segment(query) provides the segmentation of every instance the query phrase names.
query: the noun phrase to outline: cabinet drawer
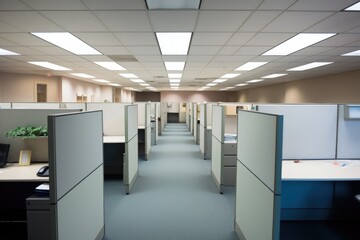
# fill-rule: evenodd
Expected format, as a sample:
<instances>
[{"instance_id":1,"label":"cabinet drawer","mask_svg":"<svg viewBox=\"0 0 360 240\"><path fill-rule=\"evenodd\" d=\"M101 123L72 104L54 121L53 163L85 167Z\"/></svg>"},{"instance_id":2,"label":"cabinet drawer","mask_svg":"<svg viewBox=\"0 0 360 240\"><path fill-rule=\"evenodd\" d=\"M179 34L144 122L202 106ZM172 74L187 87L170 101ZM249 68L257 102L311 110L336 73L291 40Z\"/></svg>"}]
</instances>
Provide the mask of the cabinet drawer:
<instances>
[{"instance_id":1,"label":"cabinet drawer","mask_svg":"<svg viewBox=\"0 0 360 240\"><path fill-rule=\"evenodd\" d=\"M237 144L235 143L227 143L229 144L224 144L224 149L223 147L224 153L223 151L224 155L236 155L237 151L237 147L236 149Z\"/></svg>"},{"instance_id":2,"label":"cabinet drawer","mask_svg":"<svg viewBox=\"0 0 360 240\"><path fill-rule=\"evenodd\" d=\"M236 156L223 156L223 166L236 166Z\"/></svg>"}]
</instances>

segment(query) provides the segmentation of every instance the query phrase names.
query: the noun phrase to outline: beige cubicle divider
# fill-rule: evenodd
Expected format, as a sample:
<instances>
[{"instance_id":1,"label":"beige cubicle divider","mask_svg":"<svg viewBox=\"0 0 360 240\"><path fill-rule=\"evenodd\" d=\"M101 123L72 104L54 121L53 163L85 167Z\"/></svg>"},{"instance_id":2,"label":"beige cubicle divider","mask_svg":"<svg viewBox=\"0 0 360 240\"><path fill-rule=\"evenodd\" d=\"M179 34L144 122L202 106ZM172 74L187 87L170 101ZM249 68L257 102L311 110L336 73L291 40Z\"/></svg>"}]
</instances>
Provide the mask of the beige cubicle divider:
<instances>
[{"instance_id":1,"label":"beige cubicle divider","mask_svg":"<svg viewBox=\"0 0 360 240\"><path fill-rule=\"evenodd\" d=\"M81 109L82 111L86 111L86 103L84 102L61 102L60 104L60 108L65 109Z\"/></svg>"},{"instance_id":2,"label":"beige cubicle divider","mask_svg":"<svg viewBox=\"0 0 360 240\"><path fill-rule=\"evenodd\" d=\"M50 173L49 177L50 183L50 211L51 235L48 239L66 240L71 239L85 240L92 239L101 240L104 236L104 210L103 165L103 138L102 111L93 111L65 114L49 115L48 119L49 129L49 165Z\"/></svg>"},{"instance_id":3,"label":"beige cubicle divider","mask_svg":"<svg viewBox=\"0 0 360 240\"><path fill-rule=\"evenodd\" d=\"M161 114L160 112L161 116L161 126L160 133L162 134L164 130L165 126L167 123L167 103L165 102L161 102Z\"/></svg>"},{"instance_id":4,"label":"beige cubicle divider","mask_svg":"<svg viewBox=\"0 0 360 240\"><path fill-rule=\"evenodd\" d=\"M221 106L213 105L212 108L212 150L211 169L211 173L219 192L223 194L222 174L223 176L221 164L222 166L222 160L223 150L222 145L224 141L224 123L223 125L224 119L224 108Z\"/></svg>"},{"instance_id":5,"label":"beige cubicle divider","mask_svg":"<svg viewBox=\"0 0 360 240\"><path fill-rule=\"evenodd\" d=\"M337 115L338 109L337 105L331 105L327 104L321 105L316 104L300 105L289 105L280 104L276 105L258 105L258 111L267 113L284 115L284 136L283 159L335 159L336 157L337 125Z\"/></svg>"},{"instance_id":6,"label":"beige cubicle divider","mask_svg":"<svg viewBox=\"0 0 360 240\"><path fill-rule=\"evenodd\" d=\"M15 109L19 109L17 108L24 109L59 109L60 107L60 103L58 102L13 102L12 104L12 108Z\"/></svg>"},{"instance_id":7,"label":"beige cubicle divider","mask_svg":"<svg viewBox=\"0 0 360 240\"><path fill-rule=\"evenodd\" d=\"M204 158L205 160L205 144L206 124L205 114L207 113L205 111L206 107L206 103L203 103L199 105L200 112L200 116L199 133L199 143L200 151L202 155Z\"/></svg>"},{"instance_id":8,"label":"beige cubicle divider","mask_svg":"<svg viewBox=\"0 0 360 240\"><path fill-rule=\"evenodd\" d=\"M237 170L236 193L235 231L240 240L250 239L269 239L276 240L280 239L281 181L282 151L282 143L283 117L275 115L246 111L238 111L238 119Z\"/></svg>"},{"instance_id":9,"label":"beige cubicle divider","mask_svg":"<svg viewBox=\"0 0 360 240\"><path fill-rule=\"evenodd\" d=\"M0 108L6 108L7 109L12 108L11 105L13 105L9 102L5 103L5 102L1 103L0 104Z\"/></svg>"},{"instance_id":10,"label":"beige cubicle divider","mask_svg":"<svg viewBox=\"0 0 360 240\"><path fill-rule=\"evenodd\" d=\"M144 131L142 142L142 146L141 148L143 152L140 153L144 154L145 160L148 160L151 148L151 106L150 102L140 102L135 104L139 105L138 106L138 125L139 131Z\"/></svg>"},{"instance_id":11,"label":"beige cubicle divider","mask_svg":"<svg viewBox=\"0 0 360 240\"><path fill-rule=\"evenodd\" d=\"M138 129L138 105L126 105L125 108L125 148L126 150L124 162L124 182L126 194L130 193L135 182L138 176Z\"/></svg>"},{"instance_id":12,"label":"beige cubicle divider","mask_svg":"<svg viewBox=\"0 0 360 240\"><path fill-rule=\"evenodd\" d=\"M4 109L0 108L0 142L10 144L10 149L8 158L7 162L11 163L15 163L19 162L19 156L21 150L31 150L31 162L48 162L48 137L39 137L27 139L21 137L11 138L7 138L4 133L14 128L21 127L30 126L37 127L41 126L43 127L47 127L47 117L49 114L66 113L68 112L81 111L76 109L8 109Z\"/></svg>"},{"instance_id":13,"label":"beige cubicle divider","mask_svg":"<svg viewBox=\"0 0 360 240\"><path fill-rule=\"evenodd\" d=\"M155 105L155 133L156 141L155 143L156 145L159 138L160 130L161 126L159 125L161 125L161 121L158 120L161 120L161 104L160 102L156 102Z\"/></svg>"}]
</instances>

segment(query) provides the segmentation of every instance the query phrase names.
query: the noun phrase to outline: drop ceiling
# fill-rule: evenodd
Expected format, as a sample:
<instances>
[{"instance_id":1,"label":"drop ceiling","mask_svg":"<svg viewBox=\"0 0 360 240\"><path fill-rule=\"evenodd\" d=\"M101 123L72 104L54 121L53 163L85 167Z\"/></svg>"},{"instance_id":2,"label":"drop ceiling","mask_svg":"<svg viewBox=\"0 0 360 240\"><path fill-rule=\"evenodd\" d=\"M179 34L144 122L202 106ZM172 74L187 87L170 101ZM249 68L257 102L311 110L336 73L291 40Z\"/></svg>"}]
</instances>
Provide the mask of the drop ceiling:
<instances>
[{"instance_id":1,"label":"drop ceiling","mask_svg":"<svg viewBox=\"0 0 360 240\"><path fill-rule=\"evenodd\" d=\"M81 72L103 79L142 91L149 91L136 83L119 75L119 73L133 73L159 91L171 90L164 61L186 61L179 89L186 91L195 91L223 75L236 72L236 68L249 61L270 62L251 71L241 72L239 76L207 89L211 91L216 91L268 75L278 73L287 73L286 76L231 89L233 91L260 86L332 74L360 69L360 57L346 57L340 55L360 49L360 12L347 12L342 10L357 2L356 0L201 0L200 10L147 10L145 0L0 0L0 48L21 54L14 56L0 56L0 71L29 74L35 74L70 77L83 81L92 81L75 77L69 73ZM34 36L29 32L69 32L102 53L102 55L75 55ZM286 56L262 56L265 52L299 33L337 33L333 37ZM155 35L155 31L162 32L193 32L188 54L184 56L162 56ZM310 63L316 61L335 63L303 72L286 72L287 69ZM47 61L71 69L71 72L54 71L30 64L29 61ZM111 71L97 65L92 61L113 61L114 58L127 71Z\"/></svg>"}]
</instances>

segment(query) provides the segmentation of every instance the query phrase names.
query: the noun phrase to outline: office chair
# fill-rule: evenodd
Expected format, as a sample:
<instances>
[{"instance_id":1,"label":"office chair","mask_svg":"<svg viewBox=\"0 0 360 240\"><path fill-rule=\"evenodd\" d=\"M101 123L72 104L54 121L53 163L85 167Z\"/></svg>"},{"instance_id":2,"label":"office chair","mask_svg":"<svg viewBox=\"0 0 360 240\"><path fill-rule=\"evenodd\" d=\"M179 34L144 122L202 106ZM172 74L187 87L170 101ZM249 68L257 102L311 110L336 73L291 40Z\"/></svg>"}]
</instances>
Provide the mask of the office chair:
<instances>
[{"instance_id":1,"label":"office chair","mask_svg":"<svg viewBox=\"0 0 360 240\"><path fill-rule=\"evenodd\" d=\"M355 199L360 203L360 194L356 194L358 195L355 195Z\"/></svg>"},{"instance_id":2,"label":"office chair","mask_svg":"<svg viewBox=\"0 0 360 240\"><path fill-rule=\"evenodd\" d=\"M9 152L10 146L10 144L8 144L0 143L0 168L4 167L6 165Z\"/></svg>"}]
</instances>

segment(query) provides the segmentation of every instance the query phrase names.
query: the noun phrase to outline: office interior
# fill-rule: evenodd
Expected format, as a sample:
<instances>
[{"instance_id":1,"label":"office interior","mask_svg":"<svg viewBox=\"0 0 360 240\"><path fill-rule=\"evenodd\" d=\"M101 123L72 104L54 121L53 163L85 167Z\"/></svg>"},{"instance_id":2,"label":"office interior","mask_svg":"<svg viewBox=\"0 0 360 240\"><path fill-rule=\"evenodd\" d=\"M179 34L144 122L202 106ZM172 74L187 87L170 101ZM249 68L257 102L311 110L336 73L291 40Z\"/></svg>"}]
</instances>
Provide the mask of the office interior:
<instances>
[{"instance_id":1,"label":"office interior","mask_svg":"<svg viewBox=\"0 0 360 240\"><path fill-rule=\"evenodd\" d=\"M137 113L136 117L145 121L143 130L132 124L133 135L124 141L108 144L103 150L121 145L121 152L116 154L125 162L134 157L136 163L130 171L132 176L126 186L116 184L122 179L105 179L104 186L104 212L100 209L97 213L106 218L93 223L99 231L92 235L109 237L110 227L106 227L107 217L111 216L111 221L117 221L107 208L114 201L107 201L107 196L129 200L137 194L151 190L154 186L145 184L142 172L151 175L151 164L165 156L171 158L172 151L195 161L205 160L201 168L208 170L206 189L225 198L218 201L234 209L239 195L236 180L253 181L240 166L251 169L251 165L236 158L240 147L238 143L232 143L231 166L221 165L226 143L222 141L225 133L240 135L236 130L218 132L221 127L210 130L200 114L206 112L206 105L211 106L240 106L244 110L253 110L256 105L260 112L272 104L280 106L312 106L321 108L331 105L334 114L325 121L330 119L338 124L343 122L344 111L357 111L360 100L359 90L360 86L360 23L359 2L355 0L321 0L317 1L299 0L255 0L251 1L223 0L176 1L128 0L109 1L91 0L60 1L32 0L5 0L0 2L0 111L18 110L27 112L21 104L58 104L60 109L42 112L41 123L47 125L47 115L60 114L67 116L67 112L85 112L102 109L103 113L117 104L129 106L149 103L158 105L145 117L147 109ZM279 220L279 210L275 208L271 226L265 225L272 231L270 239L284 239L300 229L324 229L323 233L318 236L304 235L310 239L356 239L351 236L359 218L341 217L335 221L323 219L324 213L319 213L318 218L297 221L297 213L288 212L287 221ZM256 224L245 225L238 212L231 211L230 218L232 225L224 228L228 235L220 235L225 239L251 239L253 232L246 230ZM46 39L44 33L64 33L85 44L90 52L76 52L76 48L55 45L71 40L55 41ZM167 52L162 47L161 34L187 33L187 38L182 40L177 36L171 40L178 45L185 43L185 52ZM354 195L360 194L358 178L353 178L351 187L339 184L350 191L353 196L350 204L354 213L358 213L360 206ZM286 53L272 53L281 45L315 34L318 40L300 40L301 46L293 50L286 44ZM29 230L25 218L18 223L15 219L11 225L21 230L20 239L27 239ZM319 159L337 159L337 151L342 148L335 144L342 133L332 132L335 142L329 148L334 154ZM150 144L150 122L156 119L156 144ZM42 153L41 160L25 167L41 167L48 161L47 154ZM198 227L198 233L185 235L190 239L201 239L203 233L209 230ZM231 176L224 185L217 175L231 170ZM238 110L233 114L224 113L223 119L232 118L238 125ZM211 170L215 154L220 166L215 174ZM181 146L186 142L194 145L184 147L184 152L179 153L175 143ZM360 157L356 154L338 158L358 161ZM38 185L37 181L23 187L29 192ZM125 132L114 132L110 132L109 137L125 136ZM169 139L169 153L163 152L165 139ZM0 224L3 229L9 226L9 218ZM358 138L353 137L349 145L356 146ZM274 199L280 195L274 182ZM33 149L33 159L39 159L38 151ZM112 171L105 162L102 172ZM282 111L275 110L267 113L285 115ZM122 128L136 121L121 122ZM211 123L212 112L208 112L207 121ZM208 152L205 144L216 147ZM281 183L278 170L275 166L275 174ZM158 236L160 230L153 230L153 236ZM169 235L174 239L181 239L180 235ZM115 118L125 119L125 112ZM10 161L17 165L17 155ZM355 117L351 122L356 125L359 120ZM103 131L107 128L104 114ZM192 155L192 151L199 151L199 156ZM212 138L220 141L213 146ZM133 146L146 143L139 149ZM355 125L355 136L360 134ZM291 183L285 189L291 192ZM17 147L17 151L24 149L22 145ZM173 162L181 172L182 167ZM0 122L0 129L7 124ZM117 163L117 170L124 168ZM330 229L337 229L338 236ZM240 172L244 173L241 177L235 176ZM129 144L133 138L138 142ZM117 214L124 210L122 205ZM171 64L179 64L176 69ZM290 200L285 198L287 206ZM25 122L31 118L24 117Z\"/></svg>"}]
</instances>

